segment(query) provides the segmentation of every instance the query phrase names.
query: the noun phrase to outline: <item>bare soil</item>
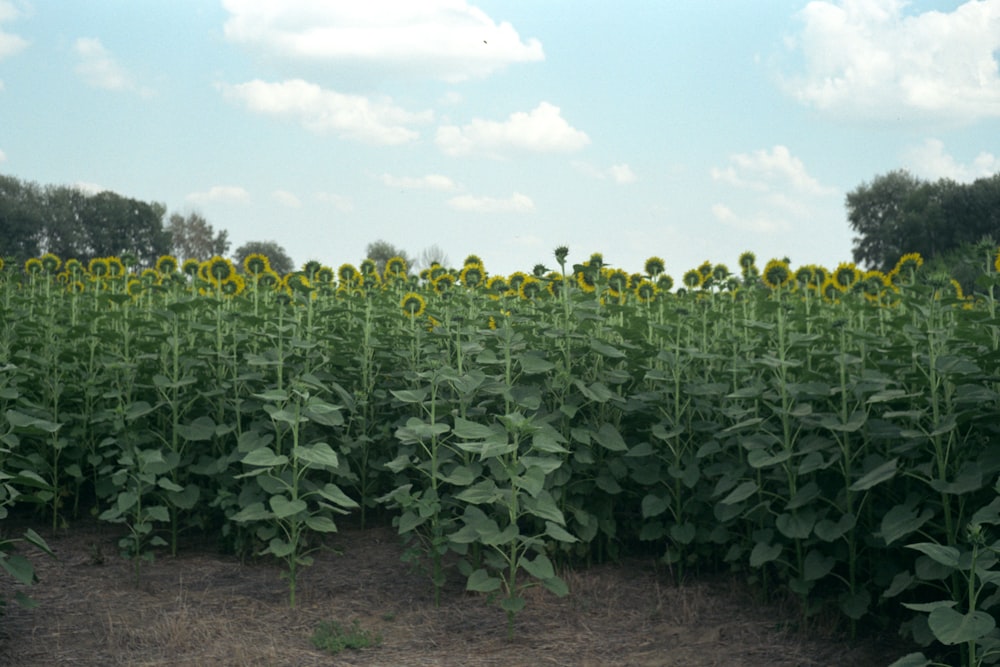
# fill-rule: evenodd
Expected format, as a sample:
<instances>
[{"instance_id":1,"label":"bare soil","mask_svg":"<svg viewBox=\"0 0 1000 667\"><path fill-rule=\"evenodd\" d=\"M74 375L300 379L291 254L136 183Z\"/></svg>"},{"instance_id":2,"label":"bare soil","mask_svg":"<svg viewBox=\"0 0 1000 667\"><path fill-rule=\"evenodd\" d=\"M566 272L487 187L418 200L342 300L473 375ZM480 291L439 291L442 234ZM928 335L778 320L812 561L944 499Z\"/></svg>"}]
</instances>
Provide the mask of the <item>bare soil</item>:
<instances>
[{"instance_id":1,"label":"bare soil","mask_svg":"<svg viewBox=\"0 0 1000 667\"><path fill-rule=\"evenodd\" d=\"M268 561L246 564L206 547L188 549L175 558L162 554L144 567L137 588L131 563L118 555L117 535L109 526L93 525L43 535L59 557L54 560L25 547L41 581L27 591L39 605L29 610L12 603L17 587L7 575L0 576L0 594L10 602L0 621L0 664L19 667L67 665L192 666L459 666L810 667L886 665L906 651L883 641L850 642L822 629L793 630L792 611L760 603L740 584L728 579L695 580L677 586L653 558L563 572L572 593L560 599L539 588L529 590L527 608L517 616L515 639L507 640L505 614L481 594L466 593L456 573L436 608L428 579L401 560L403 548L391 528L345 529L328 540L329 549L317 553L315 565L301 572L296 609L290 609L280 565ZM378 646L329 655L315 648L309 638L323 621L354 622L382 639Z\"/></svg>"}]
</instances>

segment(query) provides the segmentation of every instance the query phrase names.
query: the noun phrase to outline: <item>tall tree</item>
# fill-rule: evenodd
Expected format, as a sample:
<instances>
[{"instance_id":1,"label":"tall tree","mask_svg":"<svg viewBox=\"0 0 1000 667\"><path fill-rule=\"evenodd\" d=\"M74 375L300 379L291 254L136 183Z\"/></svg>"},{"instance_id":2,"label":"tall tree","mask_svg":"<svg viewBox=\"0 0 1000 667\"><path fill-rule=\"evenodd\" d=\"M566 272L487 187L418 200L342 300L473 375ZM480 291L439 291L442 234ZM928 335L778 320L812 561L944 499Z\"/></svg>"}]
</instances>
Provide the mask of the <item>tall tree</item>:
<instances>
[{"instance_id":1,"label":"tall tree","mask_svg":"<svg viewBox=\"0 0 1000 667\"><path fill-rule=\"evenodd\" d=\"M29 186L14 178L0 175L0 257L5 257L20 262L39 254L40 246L39 240L42 221L38 208Z\"/></svg>"},{"instance_id":2,"label":"tall tree","mask_svg":"<svg viewBox=\"0 0 1000 667\"><path fill-rule=\"evenodd\" d=\"M920 186L920 181L903 169L875 178L870 184L864 183L846 196L846 204L850 226L858 235L853 240L853 257L855 262L880 269L891 268L901 255L911 251L903 245L907 242L903 230L907 225L907 203Z\"/></svg>"},{"instance_id":3,"label":"tall tree","mask_svg":"<svg viewBox=\"0 0 1000 667\"><path fill-rule=\"evenodd\" d=\"M163 228L162 223L166 208L161 204L144 202L120 196L112 192L106 191L86 198L78 214L84 231L85 245L78 257L82 259L103 256L134 254L143 265L150 266L154 264L158 256L169 253L170 247L170 238Z\"/></svg>"},{"instance_id":4,"label":"tall tree","mask_svg":"<svg viewBox=\"0 0 1000 667\"><path fill-rule=\"evenodd\" d=\"M242 265L247 256L256 253L262 254L268 258L270 267L280 275L293 271L295 266L293 261L282 246L273 241L250 241L237 248L234 254L234 258L238 265Z\"/></svg>"},{"instance_id":5,"label":"tall tree","mask_svg":"<svg viewBox=\"0 0 1000 667\"><path fill-rule=\"evenodd\" d=\"M373 260L380 274L384 273L385 266L388 260L398 256L405 260L408 268L412 269L414 261L403 249L383 240L378 240L368 244L366 248L366 258Z\"/></svg>"},{"instance_id":6,"label":"tall tree","mask_svg":"<svg viewBox=\"0 0 1000 667\"><path fill-rule=\"evenodd\" d=\"M196 212L192 212L186 217L176 213L171 215L165 230L170 234L173 251L177 258L182 261L191 258L205 260L215 255L225 255L229 249L228 231L224 230L216 232L211 224L202 216Z\"/></svg>"}]
</instances>

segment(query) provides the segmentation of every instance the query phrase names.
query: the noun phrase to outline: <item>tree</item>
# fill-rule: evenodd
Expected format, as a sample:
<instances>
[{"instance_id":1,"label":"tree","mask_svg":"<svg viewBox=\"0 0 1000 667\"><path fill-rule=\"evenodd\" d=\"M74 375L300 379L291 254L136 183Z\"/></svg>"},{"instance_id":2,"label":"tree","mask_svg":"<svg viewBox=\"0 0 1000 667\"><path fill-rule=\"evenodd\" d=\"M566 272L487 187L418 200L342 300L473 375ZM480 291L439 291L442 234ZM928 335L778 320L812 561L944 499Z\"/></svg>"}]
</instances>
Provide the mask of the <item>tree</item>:
<instances>
[{"instance_id":1,"label":"tree","mask_svg":"<svg viewBox=\"0 0 1000 667\"><path fill-rule=\"evenodd\" d=\"M449 259L445 251L436 244L434 244L423 249L420 254L417 260L417 264L424 268L430 267L432 264L437 263L443 266L448 266Z\"/></svg>"},{"instance_id":2,"label":"tree","mask_svg":"<svg viewBox=\"0 0 1000 667\"><path fill-rule=\"evenodd\" d=\"M393 245L383 240L377 240L367 245L366 250L366 258L373 260L376 264L379 273L383 275L386 264L388 260L398 256L405 260L406 264L409 269L413 269L414 261L404 250Z\"/></svg>"},{"instance_id":3,"label":"tree","mask_svg":"<svg viewBox=\"0 0 1000 667\"><path fill-rule=\"evenodd\" d=\"M0 175L0 257L6 257L21 262L40 253L39 231L42 227L42 220L31 192L27 185L14 178Z\"/></svg>"},{"instance_id":4,"label":"tree","mask_svg":"<svg viewBox=\"0 0 1000 667\"><path fill-rule=\"evenodd\" d=\"M176 213L170 216L166 229L171 237L171 243L175 256L181 261L192 258L205 260L215 255L224 256L229 250L228 230L221 230L217 233L204 217L193 211L186 217Z\"/></svg>"},{"instance_id":5,"label":"tree","mask_svg":"<svg viewBox=\"0 0 1000 667\"><path fill-rule=\"evenodd\" d=\"M102 256L122 256L127 253L134 254L142 265L152 266L160 255L168 254L170 247L170 237L163 228L162 221L167 208L161 204L144 202L124 197L109 191L105 191L84 199L81 207L77 212L83 231L84 244L75 256L83 261Z\"/></svg>"},{"instance_id":6,"label":"tree","mask_svg":"<svg viewBox=\"0 0 1000 667\"><path fill-rule=\"evenodd\" d=\"M258 253L268 257L270 267L281 276L294 270L295 265L282 246L273 241L251 241L240 246L234 253L234 259L238 265L242 266L244 260L251 254Z\"/></svg>"}]
</instances>

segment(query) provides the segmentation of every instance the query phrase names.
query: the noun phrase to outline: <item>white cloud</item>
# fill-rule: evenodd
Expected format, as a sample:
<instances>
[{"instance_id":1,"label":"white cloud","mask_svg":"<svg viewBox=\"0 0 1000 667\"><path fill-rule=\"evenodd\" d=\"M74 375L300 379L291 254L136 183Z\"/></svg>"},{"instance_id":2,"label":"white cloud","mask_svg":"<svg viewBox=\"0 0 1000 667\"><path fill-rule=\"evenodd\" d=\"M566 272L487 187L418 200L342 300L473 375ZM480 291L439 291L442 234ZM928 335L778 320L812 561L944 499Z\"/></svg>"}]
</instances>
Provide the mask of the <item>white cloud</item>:
<instances>
[{"instance_id":1,"label":"white cloud","mask_svg":"<svg viewBox=\"0 0 1000 667\"><path fill-rule=\"evenodd\" d=\"M751 153L734 154L730 156L730 165L725 168L712 168L711 173L713 179L739 187L767 193L774 187L789 188L797 192L808 195L824 195L834 193L834 189L822 185L808 174L801 160L791 155L787 147L777 144L770 150L758 150Z\"/></svg>"},{"instance_id":2,"label":"white cloud","mask_svg":"<svg viewBox=\"0 0 1000 667\"><path fill-rule=\"evenodd\" d=\"M589 137L583 132L572 127L563 119L559 108L547 102L542 102L531 112L515 112L502 122L477 119L461 127L451 125L438 127L436 143L444 153L454 156L481 154L496 157L511 150L538 152L569 152L579 150L591 142Z\"/></svg>"},{"instance_id":3,"label":"white cloud","mask_svg":"<svg viewBox=\"0 0 1000 667\"><path fill-rule=\"evenodd\" d=\"M95 38L78 38L73 46L77 57L77 64L75 70L87 84L93 87L114 91L134 91L146 96L150 95L152 91L148 89L139 87L126 69L118 63L108 50L104 47L100 40Z\"/></svg>"},{"instance_id":4,"label":"white cloud","mask_svg":"<svg viewBox=\"0 0 1000 667\"><path fill-rule=\"evenodd\" d=\"M186 196L186 201L197 204L220 203L244 203L249 201L250 195L248 191L241 187L237 186L213 186L208 191L191 193Z\"/></svg>"},{"instance_id":5,"label":"white cloud","mask_svg":"<svg viewBox=\"0 0 1000 667\"><path fill-rule=\"evenodd\" d=\"M380 180L388 187L403 189L424 189L444 191L454 190L458 187L453 180L446 176L438 174L427 174L421 177L394 176L387 173L380 175Z\"/></svg>"},{"instance_id":6,"label":"white cloud","mask_svg":"<svg viewBox=\"0 0 1000 667\"><path fill-rule=\"evenodd\" d=\"M6 162L7 158L7 157L3 150L0 150L0 163Z\"/></svg>"},{"instance_id":7,"label":"white cloud","mask_svg":"<svg viewBox=\"0 0 1000 667\"><path fill-rule=\"evenodd\" d=\"M542 45L535 39L523 41L510 22L497 23L484 12L462 0L367 0L363 2L316 2L312 0L224 0L223 5L230 15L223 28L226 38L283 58L344 65L375 64L399 71L453 81L485 76L510 64L544 60Z\"/></svg>"},{"instance_id":8,"label":"white cloud","mask_svg":"<svg viewBox=\"0 0 1000 667\"><path fill-rule=\"evenodd\" d=\"M574 162L573 165L578 171L591 178L598 180L611 180L618 184L628 184L636 181L637 177L629 165L624 163L613 165L605 169L601 169L587 162Z\"/></svg>"},{"instance_id":9,"label":"white cloud","mask_svg":"<svg viewBox=\"0 0 1000 667\"><path fill-rule=\"evenodd\" d=\"M352 200L348 197L332 193L319 192L315 194L315 198L319 201L325 203L332 204L338 211L346 213L354 210L354 205Z\"/></svg>"},{"instance_id":10,"label":"white cloud","mask_svg":"<svg viewBox=\"0 0 1000 667\"><path fill-rule=\"evenodd\" d=\"M439 98L439 104L443 106L455 106L461 104L464 100L462 93L455 91L448 91Z\"/></svg>"},{"instance_id":11,"label":"white cloud","mask_svg":"<svg viewBox=\"0 0 1000 667\"><path fill-rule=\"evenodd\" d=\"M219 86L227 97L242 103L253 112L296 120L309 130L320 134L333 133L340 137L376 144L397 145L415 140L420 135L408 126L432 121L434 115L429 111L413 113L396 106L389 99L372 100L364 96L340 93L300 79L295 79L277 83L271 83L257 80L235 85L223 84Z\"/></svg>"},{"instance_id":12,"label":"white cloud","mask_svg":"<svg viewBox=\"0 0 1000 667\"><path fill-rule=\"evenodd\" d=\"M13 55L25 49L29 44L27 40L18 35L7 32L0 28L0 60ZM5 22L16 20L21 14L14 4L5 0L0 0L0 27Z\"/></svg>"},{"instance_id":13,"label":"white cloud","mask_svg":"<svg viewBox=\"0 0 1000 667\"><path fill-rule=\"evenodd\" d=\"M479 197L468 195L457 196L448 200L448 206L456 210L469 212L486 213L512 212L521 213L526 213L534 210L534 204L530 197L516 192L506 199L500 199L488 197Z\"/></svg>"},{"instance_id":14,"label":"white cloud","mask_svg":"<svg viewBox=\"0 0 1000 667\"><path fill-rule=\"evenodd\" d=\"M918 147L912 149L903 157L906 168L916 175L929 180L948 179L967 184L979 178L990 176L1000 171L1000 158L990 153L980 152L969 165L961 164L951 155L946 152L943 141L931 138Z\"/></svg>"},{"instance_id":15,"label":"white cloud","mask_svg":"<svg viewBox=\"0 0 1000 667\"><path fill-rule=\"evenodd\" d=\"M280 204L290 208L299 208L301 205L301 201L294 193L284 190L279 189L272 192L270 197Z\"/></svg>"},{"instance_id":16,"label":"white cloud","mask_svg":"<svg viewBox=\"0 0 1000 667\"><path fill-rule=\"evenodd\" d=\"M1000 50L1000 0L970 0L947 12L907 13L905 0L812 1L799 13L804 25L802 32L789 43L804 56L805 72L787 81L789 92L801 102L822 110L860 116L895 118L910 112L946 118L971 119L1000 116L1000 68L995 54Z\"/></svg>"},{"instance_id":17,"label":"white cloud","mask_svg":"<svg viewBox=\"0 0 1000 667\"><path fill-rule=\"evenodd\" d=\"M792 155L786 146L778 145L771 149L730 155L727 167L713 167L710 172L713 180L733 187L736 191L731 195L738 204L716 203L710 209L716 219L733 228L768 234L792 229L792 221L799 222L809 220L818 204L823 204L838 193L837 189L823 185L810 175L801 160Z\"/></svg>"}]
</instances>

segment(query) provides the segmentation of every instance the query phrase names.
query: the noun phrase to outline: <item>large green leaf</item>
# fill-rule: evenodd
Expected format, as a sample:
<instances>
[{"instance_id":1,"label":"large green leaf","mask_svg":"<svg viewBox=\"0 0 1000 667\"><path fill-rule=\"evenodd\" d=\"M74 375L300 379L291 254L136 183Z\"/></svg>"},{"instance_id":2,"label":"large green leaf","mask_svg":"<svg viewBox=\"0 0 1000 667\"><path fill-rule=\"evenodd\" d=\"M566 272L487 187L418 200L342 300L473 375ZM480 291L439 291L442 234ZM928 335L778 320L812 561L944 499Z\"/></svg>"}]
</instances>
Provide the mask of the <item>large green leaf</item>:
<instances>
[{"instance_id":1,"label":"large green leaf","mask_svg":"<svg viewBox=\"0 0 1000 667\"><path fill-rule=\"evenodd\" d=\"M725 498L720 501L720 504L727 505L735 504L743 501L755 494L758 491L759 487L756 481L750 480L742 483L730 492Z\"/></svg>"},{"instance_id":2,"label":"large green leaf","mask_svg":"<svg viewBox=\"0 0 1000 667\"><path fill-rule=\"evenodd\" d=\"M885 540L886 544L890 544L916 531L934 516L933 509L926 508L919 512L916 507L908 503L893 506L883 517L879 534Z\"/></svg>"},{"instance_id":3,"label":"large green leaf","mask_svg":"<svg viewBox=\"0 0 1000 667\"><path fill-rule=\"evenodd\" d=\"M501 580L497 577L492 576L484 569L480 568L472 572L467 579L466 589L472 591L488 593L497 590L501 587Z\"/></svg>"},{"instance_id":4,"label":"large green leaf","mask_svg":"<svg viewBox=\"0 0 1000 667\"><path fill-rule=\"evenodd\" d=\"M341 507L349 509L358 508L359 506L357 502L345 494L340 487L333 483L327 483L322 487L316 488L315 493Z\"/></svg>"},{"instance_id":5,"label":"large green leaf","mask_svg":"<svg viewBox=\"0 0 1000 667\"><path fill-rule=\"evenodd\" d=\"M266 467L282 466L288 463L288 458L284 455L278 455L269 447L265 446L251 451L242 459L242 463L255 466Z\"/></svg>"},{"instance_id":6,"label":"large green leaf","mask_svg":"<svg viewBox=\"0 0 1000 667\"><path fill-rule=\"evenodd\" d=\"M950 568L958 569L960 565L960 552L956 547L924 542L906 545L909 548L922 552L935 561Z\"/></svg>"},{"instance_id":7,"label":"large green leaf","mask_svg":"<svg viewBox=\"0 0 1000 667\"><path fill-rule=\"evenodd\" d=\"M338 456L326 442L319 442L314 444L295 447L292 452L292 456L314 468L335 470L339 468L339 460Z\"/></svg>"},{"instance_id":8,"label":"large green leaf","mask_svg":"<svg viewBox=\"0 0 1000 667\"><path fill-rule=\"evenodd\" d=\"M540 580L545 580L556 576L552 562L543 554L538 554L534 560L523 558L519 561L519 565L532 576Z\"/></svg>"},{"instance_id":9,"label":"large green leaf","mask_svg":"<svg viewBox=\"0 0 1000 667\"><path fill-rule=\"evenodd\" d=\"M956 645L981 639L991 632L996 626L995 619L989 614L983 611L975 610L963 615L949 607L939 607L930 612L927 623L937 639L947 645Z\"/></svg>"},{"instance_id":10,"label":"large green leaf","mask_svg":"<svg viewBox=\"0 0 1000 667\"><path fill-rule=\"evenodd\" d=\"M33 567L30 561L22 555L15 553L11 554L7 554L0 552L0 566L18 582L25 585L29 585L35 582L35 575Z\"/></svg>"},{"instance_id":11,"label":"large green leaf","mask_svg":"<svg viewBox=\"0 0 1000 667\"><path fill-rule=\"evenodd\" d=\"M751 551L749 562L751 567L759 567L764 564L776 560L780 555L783 547L779 544L773 545L761 542L758 542Z\"/></svg>"},{"instance_id":12,"label":"large green leaf","mask_svg":"<svg viewBox=\"0 0 1000 667\"><path fill-rule=\"evenodd\" d=\"M606 422L601 425L597 432L592 434L593 439L601 446L611 451L628 451L628 447L618 430L614 425Z\"/></svg>"},{"instance_id":13,"label":"large green leaf","mask_svg":"<svg viewBox=\"0 0 1000 667\"><path fill-rule=\"evenodd\" d=\"M307 509L307 503L300 499L291 500L283 495L275 495L270 497L269 501L269 505L275 516L280 519L289 517L304 511Z\"/></svg>"},{"instance_id":14,"label":"large green leaf","mask_svg":"<svg viewBox=\"0 0 1000 667\"><path fill-rule=\"evenodd\" d=\"M898 462L898 458L894 458L882 464L871 470L856 481L849 487L852 492L865 491L879 484L891 479L896 476Z\"/></svg>"}]
</instances>

